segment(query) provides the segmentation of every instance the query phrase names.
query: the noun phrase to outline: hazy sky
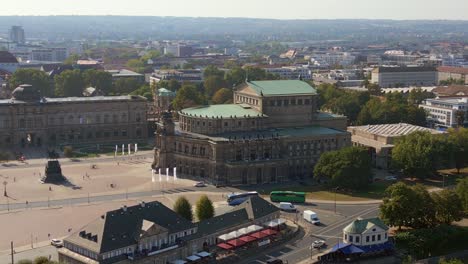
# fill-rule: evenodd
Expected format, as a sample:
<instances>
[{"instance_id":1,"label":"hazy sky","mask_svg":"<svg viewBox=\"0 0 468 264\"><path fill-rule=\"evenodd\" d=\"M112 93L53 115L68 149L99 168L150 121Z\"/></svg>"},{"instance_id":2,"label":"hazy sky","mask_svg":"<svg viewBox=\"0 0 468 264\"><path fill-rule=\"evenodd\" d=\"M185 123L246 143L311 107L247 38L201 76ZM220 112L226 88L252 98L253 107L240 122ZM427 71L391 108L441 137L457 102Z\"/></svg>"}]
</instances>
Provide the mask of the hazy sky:
<instances>
[{"instance_id":1,"label":"hazy sky","mask_svg":"<svg viewBox=\"0 0 468 264\"><path fill-rule=\"evenodd\" d=\"M111 0L2 0L0 7L0 15L135 15L168 16L215 17L243 17L289 19L325 19L348 18L397 19L457 19L468 20L468 0L324 0Z\"/></svg>"}]
</instances>

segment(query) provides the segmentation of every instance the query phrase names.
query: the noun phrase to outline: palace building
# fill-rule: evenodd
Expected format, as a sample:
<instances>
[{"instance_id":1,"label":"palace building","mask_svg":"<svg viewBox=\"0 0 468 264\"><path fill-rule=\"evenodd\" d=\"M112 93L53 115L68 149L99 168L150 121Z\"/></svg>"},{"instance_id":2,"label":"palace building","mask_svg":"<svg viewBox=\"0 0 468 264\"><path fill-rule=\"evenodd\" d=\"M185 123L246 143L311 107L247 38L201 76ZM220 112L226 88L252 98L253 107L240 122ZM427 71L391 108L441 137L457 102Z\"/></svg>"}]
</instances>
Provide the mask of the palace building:
<instances>
[{"instance_id":1,"label":"palace building","mask_svg":"<svg viewBox=\"0 0 468 264\"><path fill-rule=\"evenodd\" d=\"M0 99L0 148L6 148L10 150L18 148L55 146L60 145L94 144L147 141L146 99L139 96L107 96L52 98L41 97L39 90L31 85L21 85L14 90L10 99Z\"/></svg>"},{"instance_id":2,"label":"palace building","mask_svg":"<svg viewBox=\"0 0 468 264\"><path fill-rule=\"evenodd\" d=\"M179 122L173 122L171 114L167 112L163 114L157 129L154 168L170 168L177 167L178 176L182 177L202 179L216 185L243 185L290 181L307 177L312 175L314 166L322 153L351 145L351 136L346 130L346 117L319 112L317 104L318 96L316 90L305 82L298 80L279 80L275 81L255 81L247 82L235 88L232 104L201 106L184 109L178 112Z\"/></svg>"}]
</instances>

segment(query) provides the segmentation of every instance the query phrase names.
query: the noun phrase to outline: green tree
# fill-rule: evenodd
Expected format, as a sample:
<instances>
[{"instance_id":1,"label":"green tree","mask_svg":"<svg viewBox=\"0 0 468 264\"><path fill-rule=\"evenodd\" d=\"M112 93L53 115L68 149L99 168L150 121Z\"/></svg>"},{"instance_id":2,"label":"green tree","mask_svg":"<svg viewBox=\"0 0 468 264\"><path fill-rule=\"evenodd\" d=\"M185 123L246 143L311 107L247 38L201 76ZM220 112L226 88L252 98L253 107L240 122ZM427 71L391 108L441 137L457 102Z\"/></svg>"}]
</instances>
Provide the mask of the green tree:
<instances>
[{"instance_id":1,"label":"green tree","mask_svg":"<svg viewBox=\"0 0 468 264\"><path fill-rule=\"evenodd\" d=\"M43 256L38 256L40 257L36 257L33 262L35 264L47 264L49 263L49 259L47 257Z\"/></svg>"},{"instance_id":2,"label":"green tree","mask_svg":"<svg viewBox=\"0 0 468 264\"><path fill-rule=\"evenodd\" d=\"M367 86L366 86L368 90L371 95L375 95L377 96L381 95L382 92L381 89L378 84L370 83L369 82Z\"/></svg>"},{"instance_id":3,"label":"green tree","mask_svg":"<svg viewBox=\"0 0 468 264\"><path fill-rule=\"evenodd\" d=\"M111 92L113 84L112 76L109 72L96 70L94 69L88 69L90 70L86 70L82 73L85 85L85 86L89 87L90 86L98 89L104 93L104 94L108 94Z\"/></svg>"},{"instance_id":4,"label":"green tree","mask_svg":"<svg viewBox=\"0 0 468 264\"><path fill-rule=\"evenodd\" d=\"M428 132L415 132L400 138L396 142L395 146L392 151L392 163L394 167L402 169L405 175L412 176L423 179L429 176L447 156L448 153L443 153L445 152L442 148L446 146L443 138L439 135L432 135Z\"/></svg>"},{"instance_id":5,"label":"green tree","mask_svg":"<svg viewBox=\"0 0 468 264\"><path fill-rule=\"evenodd\" d=\"M32 264L34 263L30 260L26 259L21 259L23 260L19 260L19 261L15 263L18 264Z\"/></svg>"},{"instance_id":6,"label":"green tree","mask_svg":"<svg viewBox=\"0 0 468 264\"><path fill-rule=\"evenodd\" d=\"M445 258L441 258L439 261L439 264L463 264L464 262L458 259L452 259L446 260Z\"/></svg>"},{"instance_id":7,"label":"green tree","mask_svg":"<svg viewBox=\"0 0 468 264\"><path fill-rule=\"evenodd\" d=\"M149 84L144 84L137 89L130 93L130 95L139 95L144 97L149 101L154 101L153 92Z\"/></svg>"},{"instance_id":8,"label":"green tree","mask_svg":"<svg viewBox=\"0 0 468 264\"><path fill-rule=\"evenodd\" d=\"M246 77L246 73L244 69L241 68L243 67L237 66L236 66L226 73L226 81L229 86L237 85L241 84L245 81Z\"/></svg>"},{"instance_id":9,"label":"green tree","mask_svg":"<svg viewBox=\"0 0 468 264\"><path fill-rule=\"evenodd\" d=\"M461 200L457 193L449 189L445 189L439 192L433 192L431 196L434 201L436 208L436 217L438 222L450 225L452 222L461 220L463 217L463 208Z\"/></svg>"},{"instance_id":10,"label":"green tree","mask_svg":"<svg viewBox=\"0 0 468 264\"><path fill-rule=\"evenodd\" d=\"M225 87L225 82L223 78L217 75L212 75L205 78L203 84L204 82L204 91L206 96L208 97L212 97L220 88Z\"/></svg>"},{"instance_id":11,"label":"green tree","mask_svg":"<svg viewBox=\"0 0 468 264\"><path fill-rule=\"evenodd\" d=\"M48 75L44 72L39 70L33 69L17 69L12 75L9 81L11 87L14 88L22 84L29 84L39 89L42 96L53 96L53 92L51 88L51 82Z\"/></svg>"},{"instance_id":12,"label":"green tree","mask_svg":"<svg viewBox=\"0 0 468 264\"><path fill-rule=\"evenodd\" d=\"M455 192L456 192L460 199L460 200L463 210L466 212L464 213L468 213L468 177L466 177L464 178L459 180L456 186Z\"/></svg>"},{"instance_id":13,"label":"green tree","mask_svg":"<svg viewBox=\"0 0 468 264\"><path fill-rule=\"evenodd\" d=\"M196 204L196 215L199 221L205 220L213 217L214 215L214 209L212 201L205 195L202 195L199 199Z\"/></svg>"},{"instance_id":14,"label":"green tree","mask_svg":"<svg viewBox=\"0 0 468 264\"><path fill-rule=\"evenodd\" d=\"M7 163L10 159L10 154L7 152L1 151L0 154L0 162L6 161Z\"/></svg>"},{"instance_id":15,"label":"green tree","mask_svg":"<svg viewBox=\"0 0 468 264\"><path fill-rule=\"evenodd\" d=\"M144 61L140 59L131 59L127 61L126 66L132 70L140 73L144 73L146 70L146 65Z\"/></svg>"},{"instance_id":16,"label":"green tree","mask_svg":"<svg viewBox=\"0 0 468 264\"><path fill-rule=\"evenodd\" d=\"M212 98L212 102L215 104L218 104L231 103L233 99L233 92L231 89L225 88L221 88L214 94Z\"/></svg>"},{"instance_id":17,"label":"green tree","mask_svg":"<svg viewBox=\"0 0 468 264\"><path fill-rule=\"evenodd\" d=\"M401 182L399 182L390 186L386 189L382 204L380 206L380 218L387 224L391 226L396 226L399 230L403 226L409 226L413 221L415 215L414 213L416 209L418 201L416 200L417 196L413 189L409 186Z\"/></svg>"},{"instance_id":18,"label":"green tree","mask_svg":"<svg viewBox=\"0 0 468 264\"><path fill-rule=\"evenodd\" d=\"M352 189L360 189L367 186L372 176L371 165L371 161L367 150L359 147L349 147L334 151L330 151L322 154L314 169L314 177L320 179L326 178L326 179L330 180L330 184L333 186Z\"/></svg>"},{"instance_id":19,"label":"green tree","mask_svg":"<svg viewBox=\"0 0 468 264\"><path fill-rule=\"evenodd\" d=\"M413 202L417 203L417 206L413 212L414 216L410 226L414 228L425 228L435 226L437 222L436 219L436 206L434 201L429 193L425 187L419 184L411 187L414 192L416 196L416 200Z\"/></svg>"},{"instance_id":20,"label":"green tree","mask_svg":"<svg viewBox=\"0 0 468 264\"><path fill-rule=\"evenodd\" d=\"M191 107L198 105L202 105L207 103L203 95L199 92L195 86L191 85L184 85L177 93L175 99L174 97L173 105L175 109L176 110L180 110L184 108Z\"/></svg>"},{"instance_id":21,"label":"green tree","mask_svg":"<svg viewBox=\"0 0 468 264\"><path fill-rule=\"evenodd\" d=\"M208 77L213 76L217 76L221 78L222 79L224 79L224 75L225 75L224 71L220 70L215 66L213 65L208 65L204 70L203 75L205 79Z\"/></svg>"},{"instance_id":22,"label":"green tree","mask_svg":"<svg viewBox=\"0 0 468 264\"><path fill-rule=\"evenodd\" d=\"M81 57L77 54L71 54L64 62L65 65L72 65L76 64L76 63L80 58Z\"/></svg>"},{"instance_id":23,"label":"green tree","mask_svg":"<svg viewBox=\"0 0 468 264\"><path fill-rule=\"evenodd\" d=\"M459 128L457 129L449 129L448 132L449 133L448 140L452 149L453 155L453 159L455 166L457 170L457 174L460 174L460 170L468 165L468 128Z\"/></svg>"},{"instance_id":24,"label":"green tree","mask_svg":"<svg viewBox=\"0 0 468 264\"><path fill-rule=\"evenodd\" d=\"M463 127L465 120L465 111L458 110L455 114L457 123L458 128Z\"/></svg>"},{"instance_id":25,"label":"green tree","mask_svg":"<svg viewBox=\"0 0 468 264\"><path fill-rule=\"evenodd\" d=\"M55 76L55 95L61 97L77 97L82 96L82 93L85 87L85 84L82 76L80 70L66 70L60 74Z\"/></svg>"},{"instance_id":26,"label":"green tree","mask_svg":"<svg viewBox=\"0 0 468 264\"><path fill-rule=\"evenodd\" d=\"M126 95L136 90L140 87L141 83L135 78L121 78L116 81L115 82L113 87L112 92L115 95Z\"/></svg>"},{"instance_id":27,"label":"green tree","mask_svg":"<svg viewBox=\"0 0 468 264\"><path fill-rule=\"evenodd\" d=\"M183 196L180 196L176 201L173 208L174 211L186 219L190 221L194 220L193 219L193 216L192 207L188 200Z\"/></svg>"},{"instance_id":28,"label":"green tree","mask_svg":"<svg viewBox=\"0 0 468 264\"><path fill-rule=\"evenodd\" d=\"M408 103L416 105L421 104L423 100L425 100L429 98L434 98L434 94L430 92L427 92L423 90L419 87L416 88L411 90L408 96Z\"/></svg>"}]
</instances>

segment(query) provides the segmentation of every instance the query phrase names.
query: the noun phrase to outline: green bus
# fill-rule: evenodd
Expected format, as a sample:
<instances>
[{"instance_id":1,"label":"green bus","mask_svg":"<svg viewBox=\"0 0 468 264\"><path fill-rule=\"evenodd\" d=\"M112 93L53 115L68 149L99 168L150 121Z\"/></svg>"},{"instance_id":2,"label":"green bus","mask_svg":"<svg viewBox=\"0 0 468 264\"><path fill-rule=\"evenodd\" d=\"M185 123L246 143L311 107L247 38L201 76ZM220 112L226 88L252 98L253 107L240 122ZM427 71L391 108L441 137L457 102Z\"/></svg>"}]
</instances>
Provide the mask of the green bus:
<instances>
[{"instance_id":1,"label":"green bus","mask_svg":"<svg viewBox=\"0 0 468 264\"><path fill-rule=\"evenodd\" d=\"M287 202L304 203L306 194L305 192L301 192L283 191L272 191L270 194L270 200L273 202Z\"/></svg>"}]
</instances>

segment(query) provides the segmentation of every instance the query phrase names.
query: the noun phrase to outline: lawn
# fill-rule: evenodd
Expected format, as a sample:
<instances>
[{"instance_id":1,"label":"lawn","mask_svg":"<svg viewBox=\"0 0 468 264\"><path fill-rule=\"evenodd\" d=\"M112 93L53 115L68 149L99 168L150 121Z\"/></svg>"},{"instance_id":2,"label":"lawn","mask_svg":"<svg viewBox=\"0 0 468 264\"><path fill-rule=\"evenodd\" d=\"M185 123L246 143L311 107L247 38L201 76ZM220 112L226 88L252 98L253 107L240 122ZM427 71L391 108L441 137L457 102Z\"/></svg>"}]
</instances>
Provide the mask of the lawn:
<instances>
[{"instance_id":1,"label":"lawn","mask_svg":"<svg viewBox=\"0 0 468 264\"><path fill-rule=\"evenodd\" d=\"M352 192L348 191L338 191L336 194L336 201L362 201L382 198L385 190L392 182L385 181L381 181L370 184L366 189ZM322 200L335 200L335 192L329 188L322 186L292 185L283 185L279 187L274 187L257 190L264 195L268 195L271 191L275 190L280 191L288 191L307 192L307 199Z\"/></svg>"}]
</instances>

